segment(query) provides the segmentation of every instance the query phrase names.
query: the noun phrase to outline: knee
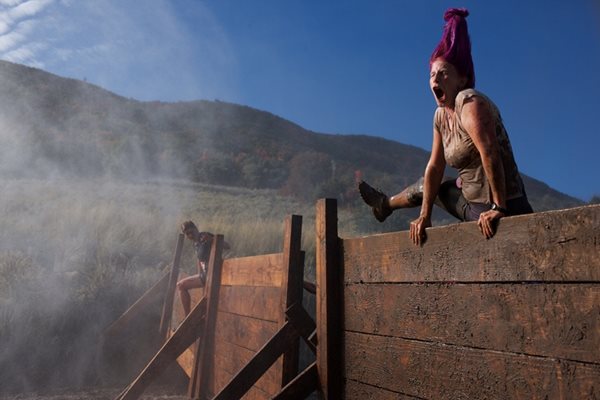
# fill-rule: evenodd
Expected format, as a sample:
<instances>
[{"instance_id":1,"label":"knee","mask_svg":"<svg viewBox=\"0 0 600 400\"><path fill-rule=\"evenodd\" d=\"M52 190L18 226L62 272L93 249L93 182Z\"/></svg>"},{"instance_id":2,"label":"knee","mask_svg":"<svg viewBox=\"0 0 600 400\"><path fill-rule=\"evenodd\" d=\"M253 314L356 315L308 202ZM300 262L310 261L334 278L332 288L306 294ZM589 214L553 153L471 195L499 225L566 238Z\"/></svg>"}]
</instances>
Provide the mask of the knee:
<instances>
[{"instance_id":1,"label":"knee","mask_svg":"<svg viewBox=\"0 0 600 400\"><path fill-rule=\"evenodd\" d=\"M407 188L406 193L406 197L408 201L411 206L417 206L422 204L423 197L424 183L424 178L420 177L416 182Z\"/></svg>"}]
</instances>

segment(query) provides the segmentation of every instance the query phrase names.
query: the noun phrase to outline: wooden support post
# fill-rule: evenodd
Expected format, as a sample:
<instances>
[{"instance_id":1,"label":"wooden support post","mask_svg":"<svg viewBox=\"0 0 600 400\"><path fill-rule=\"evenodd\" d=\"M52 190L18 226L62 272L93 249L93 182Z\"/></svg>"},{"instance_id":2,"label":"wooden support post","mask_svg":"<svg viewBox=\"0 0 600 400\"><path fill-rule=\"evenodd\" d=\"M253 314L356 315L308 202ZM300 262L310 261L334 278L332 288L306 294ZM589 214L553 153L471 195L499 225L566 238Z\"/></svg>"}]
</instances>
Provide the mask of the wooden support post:
<instances>
[{"instance_id":1,"label":"wooden support post","mask_svg":"<svg viewBox=\"0 0 600 400\"><path fill-rule=\"evenodd\" d=\"M209 388L214 349L214 337L218 302L221 283L222 265L222 254L224 242L224 235L216 235L213 240L209 262L206 289L207 308L206 315L206 322L202 334L202 339L196 346L195 362L192 371L192 375L188 389L188 396L193 399L198 399L203 400L209 391Z\"/></svg>"},{"instance_id":2,"label":"wooden support post","mask_svg":"<svg viewBox=\"0 0 600 400\"><path fill-rule=\"evenodd\" d=\"M316 362L314 362L303 371L282 389L278 394L271 398L271 400L288 400L305 399L318 388L318 371Z\"/></svg>"},{"instance_id":3,"label":"wooden support post","mask_svg":"<svg viewBox=\"0 0 600 400\"><path fill-rule=\"evenodd\" d=\"M285 223L283 250L283 278L281 284L281 303L279 321L281 327L286 321L285 311L295 304L302 304L304 273L304 254L301 250L302 217L297 215L291 215L286 218ZM299 350L299 342L297 339L295 343L291 343L284 354L282 370L282 380L281 385L284 386L296 376L298 372Z\"/></svg>"},{"instance_id":4,"label":"wooden support post","mask_svg":"<svg viewBox=\"0 0 600 400\"><path fill-rule=\"evenodd\" d=\"M173 262L170 272L167 290L164 301L159 331L159 336L164 340L168 339L173 310L173 304L177 280L179 275L179 267L183 245L184 240L184 236L181 232L178 236Z\"/></svg>"},{"instance_id":5,"label":"wooden support post","mask_svg":"<svg viewBox=\"0 0 600 400\"><path fill-rule=\"evenodd\" d=\"M151 383L181 354L197 340L199 334L202 330L205 321L206 309L206 298L203 298L194 308L170 338L166 342L146 367L140 374L115 400L136 400Z\"/></svg>"},{"instance_id":6,"label":"wooden support post","mask_svg":"<svg viewBox=\"0 0 600 400\"><path fill-rule=\"evenodd\" d=\"M321 199L317 202L316 213L316 311L318 344L317 349L317 361L320 389L324 400L341 399L343 395L343 303L342 285L343 273L339 255L340 251L337 227L337 204L335 199Z\"/></svg>"}]
</instances>

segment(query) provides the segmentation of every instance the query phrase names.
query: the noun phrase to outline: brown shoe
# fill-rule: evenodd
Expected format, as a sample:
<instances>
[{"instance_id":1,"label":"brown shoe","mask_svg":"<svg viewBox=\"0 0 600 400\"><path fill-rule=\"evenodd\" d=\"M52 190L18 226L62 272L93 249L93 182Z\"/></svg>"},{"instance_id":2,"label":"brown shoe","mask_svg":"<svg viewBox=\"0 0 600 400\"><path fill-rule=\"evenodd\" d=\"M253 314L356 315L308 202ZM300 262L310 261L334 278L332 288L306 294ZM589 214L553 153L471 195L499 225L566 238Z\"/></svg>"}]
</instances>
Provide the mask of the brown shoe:
<instances>
[{"instance_id":1,"label":"brown shoe","mask_svg":"<svg viewBox=\"0 0 600 400\"><path fill-rule=\"evenodd\" d=\"M358 187L360 194L365 203L372 207L372 210L375 217L379 222L383 222L392 212L392 209L389 207L387 195L380 190L374 188L365 182L361 181Z\"/></svg>"}]
</instances>

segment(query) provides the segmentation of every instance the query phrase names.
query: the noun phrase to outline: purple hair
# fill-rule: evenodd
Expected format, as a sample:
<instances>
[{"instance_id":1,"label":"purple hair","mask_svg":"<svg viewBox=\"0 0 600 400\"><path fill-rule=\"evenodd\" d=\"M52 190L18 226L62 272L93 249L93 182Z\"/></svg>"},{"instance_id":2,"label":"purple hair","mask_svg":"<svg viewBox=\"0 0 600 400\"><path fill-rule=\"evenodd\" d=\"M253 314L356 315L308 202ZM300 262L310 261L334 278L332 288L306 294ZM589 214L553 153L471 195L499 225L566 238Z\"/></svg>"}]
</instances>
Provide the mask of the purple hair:
<instances>
[{"instance_id":1,"label":"purple hair","mask_svg":"<svg viewBox=\"0 0 600 400\"><path fill-rule=\"evenodd\" d=\"M466 20L469 13L466 8L449 8L444 15L444 19L446 22L441 40L432 54L430 60L430 68L435 59L442 58L453 65L461 75L467 78L466 88L473 88L475 85L475 76L473 63L471 55L471 45Z\"/></svg>"}]
</instances>

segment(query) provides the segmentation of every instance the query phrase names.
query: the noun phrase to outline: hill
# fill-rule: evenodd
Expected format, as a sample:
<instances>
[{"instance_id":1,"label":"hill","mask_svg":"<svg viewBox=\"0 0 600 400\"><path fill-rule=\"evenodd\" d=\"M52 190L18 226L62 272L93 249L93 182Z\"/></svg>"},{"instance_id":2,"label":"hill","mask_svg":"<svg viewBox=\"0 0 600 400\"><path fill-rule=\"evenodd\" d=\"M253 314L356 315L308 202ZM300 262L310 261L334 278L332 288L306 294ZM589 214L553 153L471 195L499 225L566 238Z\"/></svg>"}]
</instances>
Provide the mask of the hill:
<instances>
[{"instance_id":1,"label":"hill","mask_svg":"<svg viewBox=\"0 0 600 400\"><path fill-rule=\"evenodd\" d=\"M52 176L93 178L110 177L125 181L141 181L159 178L258 189L276 189L280 194L292 196L302 201L312 202L319 197L337 197L344 206L357 205L356 180L363 177L378 186L395 191L421 176L429 153L419 148L372 136L338 135L312 132L272 114L245 106L216 101L199 101L174 103L142 102L122 97L82 81L64 78L36 69L0 60L0 135L6 144L0 151L0 174L5 177L43 178ZM556 191L539 181L525 176L526 188L535 209L540 210L569 207L583 203L579 200Z\"/></svg>"},{"instance_id":2,"label":"hill","mask_svg":"<svg viewBox=\"0 0 600 400\"><path fill-rule=\"evenodd\" d=\"M110 367L115 376L102 377L98 369L97 345L101 331L158 279L164 266L170 262L181 219L194 219L202 229L224 234L231 246L231 257L279 252L283 218L293 212L304 216L303 241L307 279L314 280L315 241L314 234L314 200L321 195L340 199L340 236L353 237L367 233L404 229L414 212L397 213L383 224L378 224L358 198L354 181L361 176L381 187L396 189L420 176L429 155L422 149L375 137L315 133L269 113L234 104L206 101L174 103L144 102L123 98L86 82L58 77L40 70L0 61L0 219L4 226L0 233L0 342L0 393L96 385L122 378L121 365ZM525 183L536 209L568 207L582 202L557 192L529 177ZM189 273L194 272L194 254L190 244L185 246L181 266Z\"/></svg>"}]
</instances>

